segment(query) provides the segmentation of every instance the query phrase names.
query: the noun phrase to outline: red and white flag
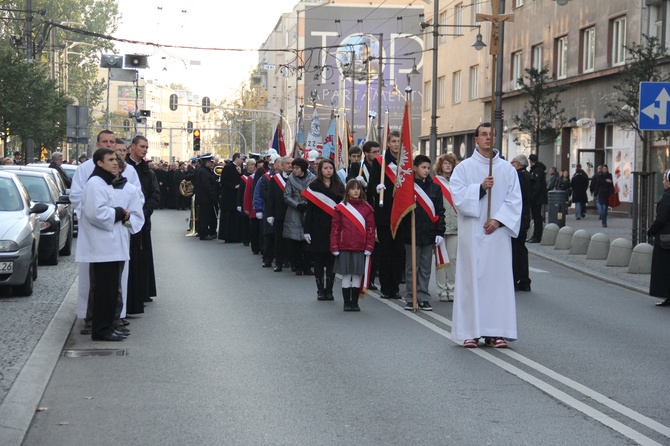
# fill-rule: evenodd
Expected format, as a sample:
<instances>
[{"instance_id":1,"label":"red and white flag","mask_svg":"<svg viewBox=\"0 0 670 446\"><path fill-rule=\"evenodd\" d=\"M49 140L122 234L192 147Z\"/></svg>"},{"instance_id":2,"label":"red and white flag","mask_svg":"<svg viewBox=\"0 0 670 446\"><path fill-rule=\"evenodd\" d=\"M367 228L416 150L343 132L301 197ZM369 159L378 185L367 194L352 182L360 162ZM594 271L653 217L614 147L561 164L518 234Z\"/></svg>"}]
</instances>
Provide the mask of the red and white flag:
<instances>
[{"instance_id":1,"label":"red and white flag","mask_svg":"<svg viewBox=\"0 0 670 446\"><path fill-rule=\"evenodd\" d=\"M395 239L397 230L403 218L415 209L414 177L412 160L411 127L410 105L408 101L405 105L401 135L402 145L399 151L395 180L394 199L391 211L391 230L393 238Z\"/></svg>"}]
</instances>

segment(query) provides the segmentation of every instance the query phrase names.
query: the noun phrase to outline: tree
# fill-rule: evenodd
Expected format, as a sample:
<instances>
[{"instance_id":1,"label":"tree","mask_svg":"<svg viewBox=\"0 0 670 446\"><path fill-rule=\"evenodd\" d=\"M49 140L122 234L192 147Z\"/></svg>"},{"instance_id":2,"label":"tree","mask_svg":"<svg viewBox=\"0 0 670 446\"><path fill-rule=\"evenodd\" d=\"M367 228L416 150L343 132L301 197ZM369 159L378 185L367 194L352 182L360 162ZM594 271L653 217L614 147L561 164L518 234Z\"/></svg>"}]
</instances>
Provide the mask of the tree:
<instances>
[{"instance_id":1,"label":"tree","mask_svg":"<svg viewBox=\"0 0 670 446\"><path fill-rule=\"evenodd\" d=\"M3 128L9 128L12 135L17 136L24 141L30 137L37 143L52 149L65 138L66 128L66 111L70 101L56 86L55 81L47 78L45 68L41 64L31 61L27 61L15 54L13 50L0 49L0 80L0 120L3 124Z\"/></svg>"},{"instance_id":2,"label":"tree","mask_svg":"<svg viewBox=\"0 0 670 446\"><path fill-rule=\"evenodd\" d=\"M539 147L543 145L553 143L561 133L561 129L565 123L564 108L559 108L561 102L559 98L560 93L566 91L569 87L565 85L550 85L553 79L548 75L550 69L546 66L540 70L533 68L526 68L524 76L517 79L517 83L528 98L521 115L514 115L513 120L521 132L529 135L531 139L531 144L535 149L535 153L539 153Z\"/></svg>"},{"instance_id":3,"label":"tree","mask_svg":"<svg viewBox=\"0 0 670 446\"><path fill-rule=\"evenodd\" d=\"M653 209L647 205L650 191L654 188L650 181L654 178L650 174L649 146L653 138L667 138L667 132L661 132L657 133L641 130L639 126L639 95L640 83L645 81L654 82L664 82L670 80L670 75L662 71L659 62L667 58L668 53L656 36L642 35L642 43L626 46L627 58L626 64L620 73L613 88L619 93L616 101L609 105L610 113L614 121L618 123L621 128L634 130L642 143L642 167L641 172L634 172L634 176L639 176L639 185L634 191L632 240L634 245L647 240L646 229L653 218Z\"/></svg>"}]
</instances>

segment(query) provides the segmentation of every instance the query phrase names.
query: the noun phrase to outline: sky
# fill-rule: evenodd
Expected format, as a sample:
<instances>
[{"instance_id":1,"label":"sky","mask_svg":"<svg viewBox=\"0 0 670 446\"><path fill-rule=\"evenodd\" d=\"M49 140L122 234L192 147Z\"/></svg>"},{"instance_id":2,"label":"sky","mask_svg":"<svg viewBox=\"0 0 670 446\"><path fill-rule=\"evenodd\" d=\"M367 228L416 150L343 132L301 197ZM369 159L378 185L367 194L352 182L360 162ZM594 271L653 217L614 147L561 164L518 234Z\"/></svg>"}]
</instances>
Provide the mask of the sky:
<instances>
[{"instance_id":1,"label":"sky","mask_svg":"<svg viewBox=\"0 0 670 446\"><path fill-rule=\"evenodd\" d=\"M198 47L257 50L273 30L282 13L290 12L299 0L140 0L117 0L122 17L114 37L151 43ZM254 51L235 52L231 51L210 51L187 49L159 48L153 46L118 43L116 54L144 54L149 56L149 69L141 70L140 76L166 84L174 82L183 84L191 91L201 96L209 96L213 101L223 99L247 80L250 72L258 63L258 53ZM191 61L198 61L201 65L194 65Z\"/></svg>"}]
</instances>

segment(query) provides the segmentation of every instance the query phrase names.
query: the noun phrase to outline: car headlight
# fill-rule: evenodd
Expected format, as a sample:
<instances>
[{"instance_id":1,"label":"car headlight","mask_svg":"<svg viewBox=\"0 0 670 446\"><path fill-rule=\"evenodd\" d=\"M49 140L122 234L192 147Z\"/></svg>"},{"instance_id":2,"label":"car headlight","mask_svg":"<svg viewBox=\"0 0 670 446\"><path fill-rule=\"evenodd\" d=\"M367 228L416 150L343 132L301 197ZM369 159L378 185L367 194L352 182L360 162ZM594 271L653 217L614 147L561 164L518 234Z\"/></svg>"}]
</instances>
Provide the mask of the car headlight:
<instances>
[{"instance_id":1,"label":"car headlight","mask_svg":"<svg viewBox=\"0 0 670 446\"><path fill-rule=\"evenodd\" d=\"M51 224L50 222L46 221L41 221L40 224L40 231L43 231L49 228L50 228Z\"/></svg>"},{"instance_id":2,"label":"car headlight","mask_svg":"<svg viewBox=\"0 0 670 446\"><path fill-rule=\"evenodd\" d=\"M17 243L13 241L6 240L2 240L1 242L0 240L0 252L7 252L18 251L19 247Z\"/></svg>"}]
</instances>

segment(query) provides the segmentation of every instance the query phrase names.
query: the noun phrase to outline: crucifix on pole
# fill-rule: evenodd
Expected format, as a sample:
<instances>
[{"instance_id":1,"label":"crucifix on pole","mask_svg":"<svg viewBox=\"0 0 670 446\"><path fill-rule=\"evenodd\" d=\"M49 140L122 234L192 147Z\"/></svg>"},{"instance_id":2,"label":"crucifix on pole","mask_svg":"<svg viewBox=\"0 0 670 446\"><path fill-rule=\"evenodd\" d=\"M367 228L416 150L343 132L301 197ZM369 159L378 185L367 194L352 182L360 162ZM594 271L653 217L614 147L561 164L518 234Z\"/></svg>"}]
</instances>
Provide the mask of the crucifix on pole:
<instances>
[{"instance_id":1,"label":"crucifix on pole","mask_svg":"<svg viewBox=\"0 0 670 446\"><path fill-rule=\"evenodd\" d=\"M490 0L492 9L492 14L485 14L477 13L476 18L477 22L486 21L491 22L491 35L489 47L490 55L492 56L491 71L491 118L490 122L492 126L495 121L495 109L494 105L496 88L497 58L499 47L500 29L504 24L505 21L513 22L514 18L513 14L500 14L500 0ZM491 192L489 189L488 196L487 221L490 220L491 208ZM489 161L489 176L492 176L493 150L491 150Z\"/></svg>"}]
</instances>

